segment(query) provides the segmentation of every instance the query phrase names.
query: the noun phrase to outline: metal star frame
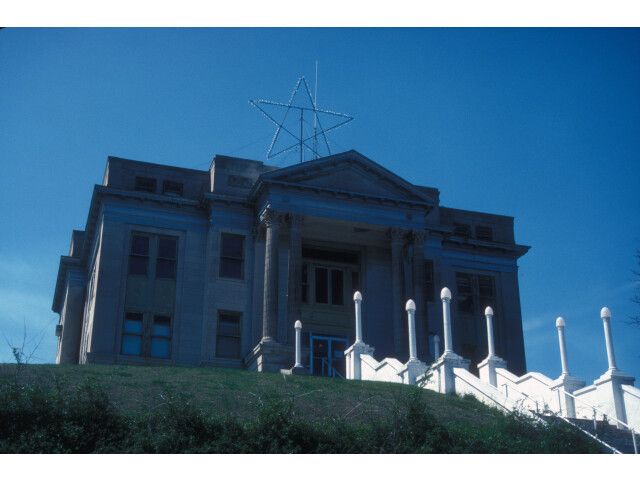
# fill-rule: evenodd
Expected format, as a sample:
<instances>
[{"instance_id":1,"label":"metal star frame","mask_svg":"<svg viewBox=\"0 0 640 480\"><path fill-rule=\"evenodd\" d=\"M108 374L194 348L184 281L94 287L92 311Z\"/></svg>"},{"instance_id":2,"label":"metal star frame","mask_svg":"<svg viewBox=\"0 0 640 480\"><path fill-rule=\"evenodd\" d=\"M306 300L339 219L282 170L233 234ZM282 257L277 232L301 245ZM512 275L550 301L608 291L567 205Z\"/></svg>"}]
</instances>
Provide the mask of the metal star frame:
<instances>
[{"instance_id":1,"label":"metal star frame","mask_svg":"<svg viewBox=\"0 0 640 480\"><path fill-rule=\"evenodd\" d=\"M272 158L290 151L296 148L300 148L300 162L303 161L305 149L309 150L317 159L319 157L317 141L319 135L321 136L330 155L331 155L331 149L326 134L331 131L335 130L354 120L354 117L340 113L326 110L318 109L316 104L313 100L309 87L304 76L298 80L288 104L264 100L249 100L249 103L260 110L266 118L278 126L266 156L267 159ZM300 136L297 135L283 125L291 109L300 111ZM297 140L295 143L275 153L273 151L276 142L282 131L287 133ZM304 85L309 100L312 108L295 106L292 105L301 85ZM304 111L313 112L314 120L314 134L305 138L303 129L304 115ZM281 123L274 119L261 105L268 105L286 108L284 116ZM323 128L318 113L330 115L342 119L339 123L329 128ZM312 147L307 143L311 140L313 140Z\"/></svg>"}]
</instances>

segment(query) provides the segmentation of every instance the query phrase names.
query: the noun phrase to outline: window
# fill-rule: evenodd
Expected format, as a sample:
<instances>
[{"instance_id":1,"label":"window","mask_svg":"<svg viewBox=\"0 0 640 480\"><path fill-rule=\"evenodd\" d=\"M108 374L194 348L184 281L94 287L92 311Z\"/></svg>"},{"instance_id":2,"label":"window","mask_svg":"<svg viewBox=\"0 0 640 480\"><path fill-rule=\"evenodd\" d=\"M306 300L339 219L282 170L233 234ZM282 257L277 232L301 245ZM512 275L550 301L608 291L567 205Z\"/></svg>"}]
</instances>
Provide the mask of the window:
<instances>
[{"instance_id":1,"label":"window","mask_svg":"<svg viewBox=\"0 0 640 480\"><path fill-rule=\"evenodd\" d=\"M124 318L121 341L121 354L132 355L157 358L170 358L177 264L178 237L151 234L140 232L133 232L130 239L129 260Z\"/></svg>"},{"instance_id":2,"label":"window","mask_svg":"<svg viewBox=\"0 0 640 480\"><path fill-rule=\"evenodd\" d=\"M125 311L124 327L122 341L122 353L132 355L142 355L143 331L143 312Z\"/></svg>"},{"instance_id":3,"label":"window","mask_svg":"<svg viewBox=\"0 0 640 480\"><path fill-rule=\"evenodd\" d=\"M456 235L463 236L467 236L465 237L471 236L471 230L470 225L466 224L461 224L455 223L454 226L454 234Z\"/></svg>"},{"instance_id":4,"label":"window","mask_svg":"<svg viewBox=\"0 0 640 480\"><path fill-rule=\"evenodd\" d=\"M484 310L488 305L495 309L496 305L495 283L493 276L481 275L475 275L463 273L456 273L457 297L458 312L464 314L469 314L484 315Z\"/></svg>"},{"instance_id":5,"label":"window","mask_svg":"<svg viewBox=\"0 0 640 480\"><path fill-rule=\"evenodd\" d=\"M175 280L176 276L177 246L177 239L173 237L158 237L158 250L155 275L156 278L173 279Z\"/></svg>"},{"instance_id":6,"label":"window","mask_svg":"<svg viewBox=\"0 0 640 480\"><path fill-rule=\"evenodd\" d=\"M130 254L129 259L129 275L135 275L146 276L148 275L149 253L149 241L150 239L148 235L133 234L131 238Z\"/></svg>"},{"instance_id":7,"label":"window","mask_svg":"<svg viewBox=\"0 0 640 480\"><path fill-rule=\"evenodd\" d=\"M349 291L354 292L360 289L359 252L323 250L317 248L303 247L302 254L304 261L302 268L302 303L341 307L346 306L346 296Z\"/></svg>"},{"instance_id":8,"label":"window","mask_svg":"<svg viewBox=\"0 0 640 480\"><path fill-rule=\"evenodd\" d=\"M147 356L158 358L170 358L171 336L171 317L167 315L153 315L153 320L149 328L146 319L152 317L142 312L132 311L125 311L124 326L122 340L121 352L126 355Z\"/></svg>"},{"instance_id":9,"label":"window","mask_svg":"<svg viewBox=\"0 0 640 480\"><path fill-rule=\"evenodd\" d=\"M426 300L429 302L434 302L435 297L434 294L434 279L433 262L429 260L425 260L425 278Z\"/></svg>"},{"instance_id":10,"label":"window","mask_svg":"<svg viewBox=\"0 0 640 480\"><path fill-rule=\"evenodd\" d=\"M479 240L489 241L493 241L493 233L492 228L485 226L476 226L476 238Z\"/></svg>"},{"instance_id":11,"label":"window","mask_svg":"<svg viewBox=\"0 0 640 480\"><path fill-rule=\"evenodd\" d=\"M135 177L135 190L144 191L152 193L156 193L156 179L143 177Z\"/></svg>"},{"instance_id":12,"label":"window","mask_svg":"<svg viewBox=\"0 0 640 480\"><path fill-rule=\"evenodd\" d=\"M163 195L178 197L183 197L183 183L173 181L165 180L163 183Z\"/></svg>"},{"instance_id":13,"label":"window","mask_svg":"<svg viewBox=\"0 0 640 480\"><path fill-rule=\"evenodd\" d=\"M457 297L458 313L474 313L473 279L472 275L460 273L456 273Z\"/></svg>"},{"instance_id":14,"label":"window","mask_svg":"<svg viewBox=\"0 0 640 480\"><path fill-rule=\"evenodd\" d=\"M234 235L222 234L221 241L221 251L219 272L219 276L225 278L243 279L243 257L244 237Z\"/></svg>"},{"instance_id":15,"label":"window","mask_svg":"<svg viewBox=\"0 0 640 480\"><path fill-rule=\"evenodd\" d=\"M216 345L216 356L223 358L240 358L241 352L241 341L240 330L242 314L238 312L218 311L218 323Z\"/></svg>"}]
</instances>

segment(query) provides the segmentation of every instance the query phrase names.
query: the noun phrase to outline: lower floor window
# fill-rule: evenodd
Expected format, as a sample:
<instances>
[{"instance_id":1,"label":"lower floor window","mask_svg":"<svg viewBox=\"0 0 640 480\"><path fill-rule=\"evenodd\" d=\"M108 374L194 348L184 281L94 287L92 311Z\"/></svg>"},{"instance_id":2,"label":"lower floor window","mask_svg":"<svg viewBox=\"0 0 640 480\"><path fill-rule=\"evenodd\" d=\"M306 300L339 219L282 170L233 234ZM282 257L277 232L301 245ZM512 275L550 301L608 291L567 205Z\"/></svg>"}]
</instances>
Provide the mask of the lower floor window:
<instances>
[{"instance_id":1,"label":"lower floor window","mask_svg":"<svg viewBox=\"0 0 640 480\"><path fill-rule=\"evenodd\" d=\"M224 358L240 358L241 354L241 322L242 314L238 312L218 311L218 322L216 344L216 356Z\"/></svg>"},{"instance_id":2,"label":"lower floor window","mask_svg":"<svg viewBox=\"0 0 640 480\"><path fill-rule=\"evenodd\" d=\"M171 349L171 316L160 314L155 314L148 312L126 311L125 315L121 349L122 354L142 356L149 356L157 358L169 358Z\"/></svg>"}]
</instances>

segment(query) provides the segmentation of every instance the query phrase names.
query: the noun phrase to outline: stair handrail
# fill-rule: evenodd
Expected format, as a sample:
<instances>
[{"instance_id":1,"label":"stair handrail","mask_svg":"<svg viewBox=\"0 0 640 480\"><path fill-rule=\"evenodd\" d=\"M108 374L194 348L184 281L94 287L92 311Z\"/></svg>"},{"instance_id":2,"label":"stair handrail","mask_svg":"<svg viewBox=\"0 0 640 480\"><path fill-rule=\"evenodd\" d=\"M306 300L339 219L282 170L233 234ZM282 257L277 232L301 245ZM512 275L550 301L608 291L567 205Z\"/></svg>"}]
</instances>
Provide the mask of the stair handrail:
<instances>
[{"instance_id":1,"label":"stair handrail","mask_svg":"<svg viewBox=\"0 0 640 480\"><path fill-rule=\"evenodd\" d=\"M501 386L505 387L505 395L508 399L508 388L510 388L523 396L527 399L531 400L535 403L536 407L536 413L539 413L538 401L534 398L528 394L523 392L509 384L505 382Z\"/></svg>"},{"instance_id":2,"label":"stair handrail","mask_svg":"<svg viewBox=\"0 0 640 480\"><path fill-rule=\"evenodd\" d=\"M594 435L589 432L561 415L562 411L560 406L560 416L556 417L564 421L588 436L595 440L609 449L615 454L621 454L621 452L614 447L608 444ZM518 393L525 397L525 398L530 399L535 402L536 406L536 413L538 413L538 402L533 398L529 395L506 383L504 383L500 386L504 386L506 391L509 386ZM635 446L635 436L634 438L634 448ZM508 397L508 393L504 394Z\"/></svg>"},{"instance_id":3,"label":"stair handrail","mask_svg":"<svg viewBox=\"0 0 640 480\"><path fill-rule=\"evenodd\" d=\"M570 393L563 389L558 388L558 396L562 393L566 394L582 403L584 405L602 414L604 418L610 418L614 421L621 425L625 426L631 432L635 454L638 454L638 448L636 439L635 434L635 428L620 420L614 416L607 413L594 406L587 403ZM560 414L562 414L560 399L559 397ZM594 427L596 427L596 419L594 414Z\"/></svg>"}]
</instances>

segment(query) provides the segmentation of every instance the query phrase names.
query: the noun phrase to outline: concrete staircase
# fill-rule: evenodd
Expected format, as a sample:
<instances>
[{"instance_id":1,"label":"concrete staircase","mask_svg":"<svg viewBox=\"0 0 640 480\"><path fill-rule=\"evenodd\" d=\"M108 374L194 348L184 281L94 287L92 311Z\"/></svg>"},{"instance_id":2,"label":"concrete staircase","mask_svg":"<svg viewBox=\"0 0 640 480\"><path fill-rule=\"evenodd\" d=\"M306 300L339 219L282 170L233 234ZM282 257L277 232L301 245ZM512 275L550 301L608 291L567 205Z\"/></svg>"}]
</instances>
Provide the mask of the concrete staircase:
<instances>
[{"instance_id":1,"label":"concrete staircase","mask_svg":"<svg viewBox=\"0 0 640 480\"><path fill-rule=\"evenodd\" d=\"M634 454L634 446L630 431L626 429L619 429L605 421L599 420L596 422L595 429L593 420L585 419L566 419L571 423L588 432L601 441L607 444L624 454ZM555 422L565 422L561 419L553 416L546 416L542 415L541 417L548 421ZM640 452L640 435L635 434L636 442ZM606 453L612 453L610 450L605 448Z\"/></svg>"}]
</instances>

